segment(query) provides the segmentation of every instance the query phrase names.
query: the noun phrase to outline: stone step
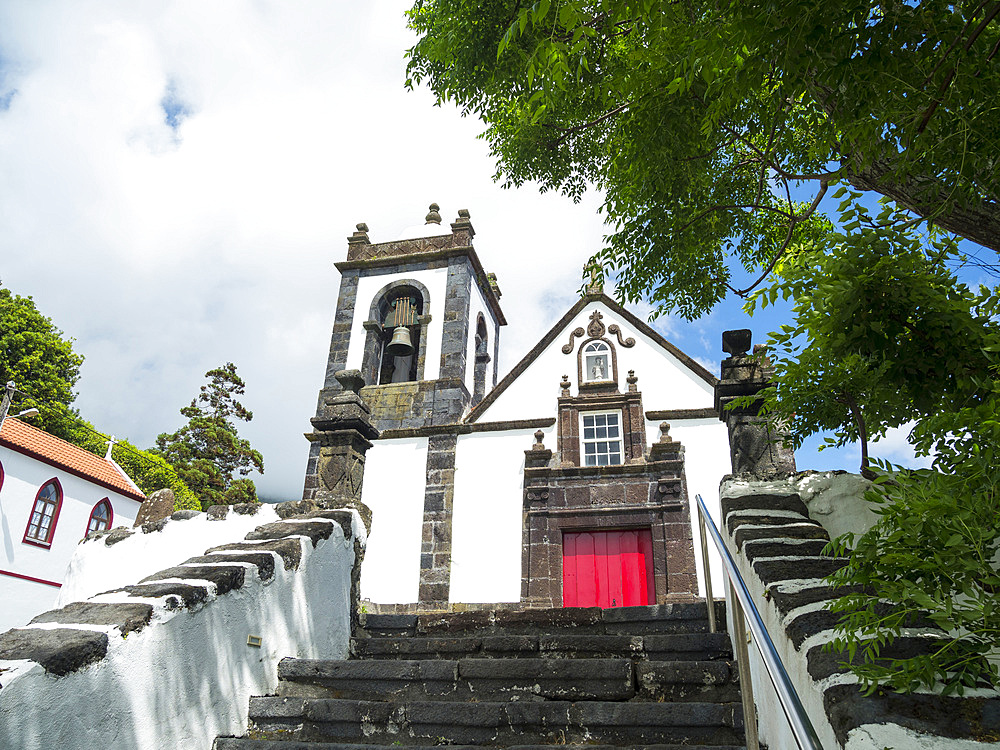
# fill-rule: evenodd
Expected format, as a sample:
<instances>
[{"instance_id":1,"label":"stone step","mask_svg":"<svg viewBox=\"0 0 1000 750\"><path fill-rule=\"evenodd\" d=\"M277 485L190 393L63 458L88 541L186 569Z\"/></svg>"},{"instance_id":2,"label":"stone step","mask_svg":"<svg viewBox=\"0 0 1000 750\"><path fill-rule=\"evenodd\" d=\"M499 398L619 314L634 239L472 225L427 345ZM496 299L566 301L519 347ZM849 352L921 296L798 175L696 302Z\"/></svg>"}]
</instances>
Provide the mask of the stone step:
<instances>
[{"instance_id":1,"label":"stone step","mask_svg":"<svg viewBox=\"0 0 1000 750\"><path fill-rule=\"evenodd\" d=\"M285 658L278 665L279 695L342 698L360 700L495 700L546 699L569 700L628 700L635 695L632 661L625 659L499 659L359 661L345 660L309 660Z\"/></svg>"},{"instance_id":2,"label":"stone step","mask_svg":"<svg viewBox=\"0 0 1000 750\"><path fill-rule=\"evenodd\" d=\"M506 635L530 634L549 635L571 632L575 634L638 635L665 633L702 633L708 631L707 608L704 600L637 607L599 608L499 609L417 615L413 614L364 614L361 626L356 634L359 638L372 637ZM724 628L724 602L718 601L716 605L717 623Z\"/></svg>"},{"instance_id":3,"label":"stone step","mask_svg":"<svg viewBox=\"0 0 1000 750\"><path fill-rule=\"evenodd\" d=\"M269 740L238 738L217 738L213 745L213 750L381 750L386 745L368 744L349 744L333 742L310 742L291 740ZM641 746L646 750L690 750L691 744L672 744L648 744ZM552 750L553 745L535 745L519 744L505 746L506 750ZM745 750L745 745L700 745L701 750ZM587 744L574 746L587 750L621 750L620 746ZM451 745L448 750L481 750L485 745ZM412 750L440 750L441 745L407 745Z\"/></svg>"},{"instance_id":4,"label":"stone step","mask_svg":"<svg viewBox=\"0 0 1000 750\"><path fill-rule=\"evenodd\" d=\"M735 667L728 661L634 662L630 659L554 659L370 660L312 660L285 658L278 665L278 696L362 700L422 701L433 700L473 701L542 700L580 701L584 700L623 701L632 699L662 701L709 701L732 702L740 699Z\"/></svg>"},{"instance_id":5,"label":"stone step","mask_svg":"<svg viewBox=\"0 0 1000 750\"><path fill-rule=\"evenodd\" d=\"M737 703L671 702L537 701L478 702L420 701L401 703L289 697L259 697L251 699L249 738L332 742L365 742L383 745L484 744L547 743L627 744L742 745L742 715Z\"/></svg>"},{"instance_id":6,"label":"stone step","mask_svg":"<svg viewBox=\"0 0 1000 750\"><path fill-rule=\"evenodd\" d=\"M661 661L691 660L704 661L732 658L731 644L727 633L680 633L644 635L493 635L444 637L422 636L387 636L351 639L352 658L378 660L392 659L529 658L602 658L623 657Z\"/></svg>"}]
</instances>

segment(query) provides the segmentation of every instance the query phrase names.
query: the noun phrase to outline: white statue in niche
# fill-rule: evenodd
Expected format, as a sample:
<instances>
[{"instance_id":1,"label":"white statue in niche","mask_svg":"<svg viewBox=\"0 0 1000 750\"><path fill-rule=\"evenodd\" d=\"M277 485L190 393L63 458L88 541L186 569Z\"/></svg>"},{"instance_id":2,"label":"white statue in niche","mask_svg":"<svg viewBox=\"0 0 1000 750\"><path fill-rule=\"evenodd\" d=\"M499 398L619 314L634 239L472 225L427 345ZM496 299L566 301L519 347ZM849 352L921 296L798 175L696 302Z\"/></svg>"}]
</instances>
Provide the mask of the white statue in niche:
<instances>
[{"instance_id":1,"label":"white statue in niche","mask_svg":"<svg viewBox=\"0 0 1000 750\"><path fill-rule=\"evenodd\" d=\"M602 356L594 359L594 364L592 370L592 380L602 380L606 378L606 373L604 363Z\"/></svg>"}]
</instances>

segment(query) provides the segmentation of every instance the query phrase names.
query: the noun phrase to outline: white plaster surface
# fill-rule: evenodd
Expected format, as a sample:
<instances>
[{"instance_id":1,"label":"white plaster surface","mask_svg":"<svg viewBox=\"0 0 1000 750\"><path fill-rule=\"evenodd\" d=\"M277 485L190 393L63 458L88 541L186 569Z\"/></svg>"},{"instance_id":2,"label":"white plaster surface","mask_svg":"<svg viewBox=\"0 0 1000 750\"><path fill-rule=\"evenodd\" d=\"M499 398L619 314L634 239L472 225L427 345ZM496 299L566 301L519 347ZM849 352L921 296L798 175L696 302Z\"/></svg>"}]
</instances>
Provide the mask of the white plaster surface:
<instances>
[{"instance_id":1,"label":"white plaster surface","mask_svg":"<svg viewBox=\"0 0 1000 750\"><path fill-rule=\"evenodd\" d=\"M845 750L915 750L996 750L998 744L994 742L981 742L970 740L947 738L918 733L896 724L880 724L876 725L863 725L852 730L848 735Z\"/></svg>"},{"instance_id":2,"label":"white plaster surface","mask_svg":"<svg viewBox=\"0 0 1000 750\"><path fill-rule=\"evenodd\" d=\"M406 272L395 272L363 277L359 278L347 360L346 369L361 369L367 332L363 325L368 319L372 303L378 293L386 286L395 281L410 279L418 281L426 287L431 301L425 300L423 313L431 315L426 338L427 345L423 378L427 380L438 379L440 371L441 343L443 335L444 303L447 278L447 267Z\"/></svg>"},{"instance_id":3,"label":"white plaster surface","mask_svg":"<svg viewBox=\"0 0 1000 750\"><path fill-rule=\"evenodd\" d=\"M873 504L864 499L864 494L871 483L860 475L847 473L819 472L806 475L796 483L796 487L808 510L810 518L821 524L833 540L849 532L860 536L869 530L878 520Z\"/></svg>"},{"instance_id":4,"label":"white plaster surface","mask_svg":"<svg viewBox=\"0 0 1000 750\"><path fill-rule=\"evenodd\" d=\"M140 506L140 502L41 461L4 447L0 447L0 463L3 467L4 477L0 493L0 570L62 584L66 575L68 564L79 542L85 535L92 510L97 503L106 498L112 506L113 524L131 526ZM35 615L51 607L60 592L56 587L0 574L0 632L24 624ZM46 548L23 542L24 536L37 493L41 486L53 478L58 479L63 492L63 498L50 547Z\"/></svg>"},{"instance_id":5,"label":"white plaster surface","mask_svg":"<svg viewBox=\"0 0 1000 750\"><path fill-rule=\"evenodd\" d=\"M635 347L628 348L621 347L614 336L606 335L607 339L613 342L617 355L619 389L627 389L625 380L630 369L635 370L646 410L702 408L713 406L713 387L653 340L638 331L602 302L595 302L586 306L556 337L552 342L477 420L481 422L528 419L554 415L562 375L568 375L573 384L572 393L577 395L577 353L587 336L575 339L573 353L566 355L560 349L569 340L569 333L577 327L586 328L595 309L603 315L601 322L606 326L617 323L621 328L623 337L636 339Z\"/></svg>"},{"instance_id":6,"label":"white plaster surface","mask_svg":"<svg viewBox=\"0 0 1000 750\"><path fill-rule=\"evenodd\" d=\"M700 493L717 525L721 523L721 510L719 494L719 486L723 476L731 470L728 435L728 431L724 423L715 418L707 419L677 420L670 423L670 435L685 447L685 473L687 478L692 530L698 579L699 595L706 596L703 561L700 546L696 497ZM713 594L717 599L725 598L727 589L721 563L716 554L709 554L709 566L712 574ZM646 440L651 444L659 439L659 421L646 420ZM654 407L646 406L646 410L672 408L658 405Z\"/></svg>"},{"instance_id":7,"label":"white plaster surface","mask_svg":"<svg viewBox=\"0 0 1000 750\"><path fill-rule=\"evenodd\" d=\"M491 309L487 304L474 276L471 285L468 341L467 346L467 365L465 379L466 387L471 395L474 391L475 358L476 352L475 338L478 315L481 313L485 319L488 339L487 344L487 352L491 359L487 365L485 394L492 389L498 363L494 353L494 346L498 328Z\"/></svg>"},{"instance_id":8,"label":"white plaster surface","mask_svg":"<svg viewBox=\"0 0 1000 750\"><path fill-rule=\"evenodd\" d=\"M522 503L524 453L534 444L533 428L498 432L487 432L459 435L457 442L453 514L450 600L454 602L514 602L520 600L521 586ZM554 448L556 440L554 426L543 430L545 444Z\"/></svg>"},{"instance_id":9,"label":"white plaster surface","mask_svg":"<svg viewBox=\"0 0 1000 750\"><path fill-rule=\"evenodd\" d=\"M265 584L252 574L241 589L219 596L192 610L167 611L159 599L152 624L124 640L117 631L109 628L109 650L104 660L57 679L30 662L0 662L0 668L14 668L4 673L0 693L0 746L6 750L46 750L56 748L115 750L209 749L215 736L241 734L246 730L249 696L273 693L277 684L277 662L285 656L346 658L350 625L350 585L354 553L353 540L345 540L340 524L331 521L332 536L314 546L302 537L303 556L297 571L286 571L276 556L275 578ZM355 513L354 534L363 541L365 528ZM248 634L262 637L261 649L247 646Z\"/></svg>"},{"instance_id":10,"label":"white plaster surface","mask_svg":"<svg viewBox=\"0 0 1000 750\"><path fill-rule=\"evenodd\" d=\"M428 438L406 438L390 440L377 440L367 454L362 500L372 510L372 528L362 568L361 596L376 603L399 603L416 602L418 597L420 557Z\"/></svg>"},{"instance_id":11,"label":"white plaster surface","mask_svg":"<svg viewBox=\"0 0 1000 750\"><path fill-rule=\"evenodd\" d=\"M56 606L64 606L71 602L84 600L103 592L132 583L156 572L176 565L191 557L201 555L210 547L243 540L246 534L263 524L280 520L273 506L263 503L255 515L243 515L230 511L224 519L211 521L205 512L192 519L168 521L161 531L146 534L137 529L133 535L109 547L102 538L87 540L79 544L69 562L66 579L57 599Z\"/></svg>"}]
</instances>

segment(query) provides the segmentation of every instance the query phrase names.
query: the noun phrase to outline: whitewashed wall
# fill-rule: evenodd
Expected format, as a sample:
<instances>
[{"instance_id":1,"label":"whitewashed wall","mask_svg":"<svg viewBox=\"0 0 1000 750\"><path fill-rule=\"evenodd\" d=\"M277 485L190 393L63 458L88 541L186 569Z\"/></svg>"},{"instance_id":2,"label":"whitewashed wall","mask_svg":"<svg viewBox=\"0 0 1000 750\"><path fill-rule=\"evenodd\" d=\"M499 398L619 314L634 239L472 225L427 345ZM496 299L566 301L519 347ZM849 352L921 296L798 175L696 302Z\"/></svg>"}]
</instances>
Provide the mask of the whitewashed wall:
<instances>
[{"instance_id":1,"label":"whitewashed wall","mask_svg":"<svg viewBox=\"0 0 1000 750\"><path fill-rule=\"evenodd\" d=\"M69 562L63 586L59 591L55 606L62 607L71 602L84 600L103 592L123 586L184 560L201 554L207 548L240 540L257 526L280 520L272 505L262 503L254 515L244 515L230 511L223 520L210 519L206 512L189 519L168 521L162 530L147 534L137 530L134 535L109 546L102 537L85 540L77 546Z\"/></svg>"},{"instance_id":2,"label":"whitewashed wall","mask_svg":"<svg viewBox=\"0 0 1000 750\"><path fill-rule=\"evenodd\" d=\"M376 441L367 454L362 500L372 510L372 527L362 568L361 596L377 603L417 602L418 597L420 557L428 438L406 438Z\"/></svg>"},{"instance_id":3,"label":"whitewashed wall","mask_svg":"<svg viewBox=\"0 0 1000 750\"><path fill-rule=\"evenodd\" d=\"M361 369L367 333L362 324L367 321L374 298L385 286L397 280L410 279L420 282L426 287L430 298L430 306L425 303L424 314L431 314L431 319L426 336L427 346L423 379L438 379L440 370L441 343L443 338L444 304L447 278L447 267L401 273L390 273L359 278L346 369Z\"/></svg>"},{"instance_id":4,"label":"whitewashed wall","mask_svg":"<svg viewBox=\"0 0 1000 750\"><path fill-rule=\"evenodd\" d=\"M670 422L670 436L685 447L685 471L688 484L692 529L698 578L699 594L705 596L704 574L697 521L696 495L701 494L716 524L721 524L721 511L719 488L723 476L731 472L731 465L727 427L723 422L715 418L708 419L676 420ZM713 593L717 598L725 598L726 587L722 567L714 548L710 548L710 567L712 575ZM659 439L659 421L646 420L647 440L651 443Z\"/></svg>"},{"instance_id":5,"label":"whitewashed wall","mask_svg":"<svg viewBox=\"0 0 1000 750\"><path fill-rule=\"evenodd\" d=\"M351 574L354 561L354 539L346 539L338 522L323 521L332 525L332 535L316 544L300 536L302 557L297 570L286 570L276 555L275 578L265 583L250 571L243 586L192 609L166 609L165 599L130 599L121 593L100 596L91 601L143 601L154 605L153 619L146 627L123 638L115 628L81 624L73 627L108 633L108 654L95 663L59 678L45 672L41 666L29 661L0 661L5 670L0 698L0 746L7 750L47 750L51 748L99 748L103 750L158 750L162 748L210 749L215 736L245 733L249 696L273 693L277 685L277 663L282 657L346 658L350 634ZM352 532L363 544L365 527L355 512ZM262 637L260 649L247 646L248 633Z\"/></svg>"},{"instance_id":6,"label":"whitewashed wall","mask_svg":"<svg viewBox=\"0 0 1000 750\"><path fill-rule=\"evenodd\" d=\"M524 451L530 449L534 441L532 429L486 432L460 435L457 442L452 534L452 564L449 600L455 602L510 602L520 600L521 584L522 501ZM546 445L555 446L555 427L544 430Z\"/></svg>"},{"instance_id":7,"label":"whitewashed wall","mask_svg":"<svg viewBox=\"0 0 1000 750\"><path fill-rule=\"evenodd\" d=\"M467 344L467 367L465 377L465 382L470 394L474 392L474 387L476 344L475 339L478 316L481 312L485 320L488 337L488 344L487 351L492 359L487 365L485 394L489 392L492 388L498 358L494 356L494 347L496 335L496 322L491 310L488 306L478 285L473 277L470 299L469 330L469 340Z\"/></svg>"},{"instance_id":8,"label":"whitewashed wall","mask_svg":"<svg viewBox=\"0 0 1000 750\"><path fill-rule=\"evenodd\" d=\"M0 462L3 466L4 478L0 494L0 570L62 584L68 564L80 540L85 536L91 512L96 504L107 497L113 508L113 525L131 527L141 502L88 481L66 471L9 449L0 447ZM55 603L59 590L54 586L17 579L8 575L0 575L0 598L6 602L0 609L0 632L25 623L34 615L51 608ZM41 486L53 478L58 478L63 492L63 499L50 548L45 548L22 542L37 493ZM8 607L6 601L17 601Z\"/></svg>"},{"instance_id":9,"label":"whitewashed wall","mask_svg":"<svg viewBox=\"0 0 1000 750\"><path fill-rule=\"evenodd\" d=\"M574 352L564 355L560 349L568 340L569 332L578 327L586 327L595 308L602 313L605 327L616 323L621 327L623 337L636 339L636 346L624 349L613 336L605 336L613 341L617 352L619 389L626 390L625 379L630 368L635 371L646 410L702 408L713 406L713 387L653 340L635 329L603 303L595 302L586 306L563 331L496 400L479 418L479 422L527 419L554 415L562 375L568 375L573 384L572 393L577 395L577 350L586 337L574 339Z\"/></svg>"}]
</instances>

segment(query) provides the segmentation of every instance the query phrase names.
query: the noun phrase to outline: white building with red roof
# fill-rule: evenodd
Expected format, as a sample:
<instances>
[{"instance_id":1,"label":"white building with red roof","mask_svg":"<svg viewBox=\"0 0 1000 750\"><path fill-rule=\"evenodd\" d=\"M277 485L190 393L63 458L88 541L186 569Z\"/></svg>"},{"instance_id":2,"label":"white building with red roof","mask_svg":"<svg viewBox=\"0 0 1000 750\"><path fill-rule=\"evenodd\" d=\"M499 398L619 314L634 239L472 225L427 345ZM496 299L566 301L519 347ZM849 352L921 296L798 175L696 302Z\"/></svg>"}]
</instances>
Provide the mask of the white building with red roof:
<instances>
[{"instance_id":1,"label":"white building with red roof","mask_svg":"<svg viewBox=\"0 0 1000 750\"><path fill-rule=\"evenodd\" d=\"M15 418L7 417L0 428L0 603L0 632L25 624L34 616L52 607L55 603L71 557L79 541L91 532L122 525L131 526L145 495L112 458L102 458Z\"/></svg>"}]
</instances>

